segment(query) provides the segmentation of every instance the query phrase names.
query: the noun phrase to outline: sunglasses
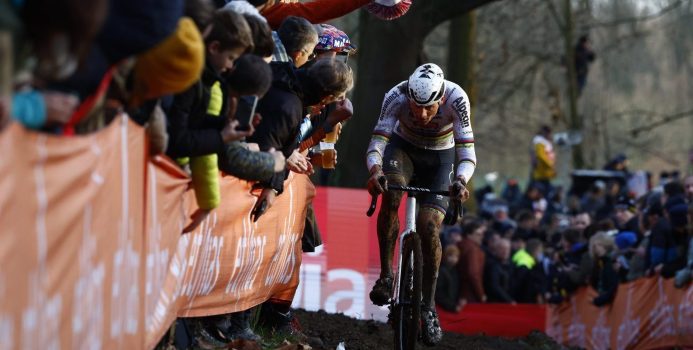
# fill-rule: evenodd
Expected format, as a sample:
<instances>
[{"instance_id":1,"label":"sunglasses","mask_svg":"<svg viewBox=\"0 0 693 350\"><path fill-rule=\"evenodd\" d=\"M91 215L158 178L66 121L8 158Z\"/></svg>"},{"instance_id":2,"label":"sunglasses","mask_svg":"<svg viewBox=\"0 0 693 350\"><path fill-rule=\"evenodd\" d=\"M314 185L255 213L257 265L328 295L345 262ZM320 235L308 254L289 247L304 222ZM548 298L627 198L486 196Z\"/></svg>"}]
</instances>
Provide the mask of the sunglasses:
<instances>
[{"instance_id":1,"label":"sunglasses","mask_svg":"<svg viewBox=\"0 0 693 350\"><path fill-rule=\"evenodd\" d=\"M317 57L317 53L315 52L313 52L308 55L308 61L314 60ZM304 49L301 50L305 53L308 54L308 51Z\"/></svg>"}]
</instances>

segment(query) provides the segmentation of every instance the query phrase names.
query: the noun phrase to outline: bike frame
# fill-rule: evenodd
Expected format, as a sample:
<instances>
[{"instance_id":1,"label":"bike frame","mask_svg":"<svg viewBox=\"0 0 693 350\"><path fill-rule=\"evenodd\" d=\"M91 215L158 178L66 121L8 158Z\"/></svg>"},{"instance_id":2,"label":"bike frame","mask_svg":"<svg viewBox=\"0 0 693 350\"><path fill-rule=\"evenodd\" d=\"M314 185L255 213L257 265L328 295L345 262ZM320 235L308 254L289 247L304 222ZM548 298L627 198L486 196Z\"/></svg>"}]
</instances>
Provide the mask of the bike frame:
<instances>
[{"instance_id":1,"label":"bike frame","mask_svg":"<svg viewBox=\"0 0 693 350\"><path fill-rule=\"evenodd\" d=\"M416 234L416 198L413 193L409 192L407 198L406 210L405 229L400 235L399 240L399 250L397 268L394 278L395 283L393 297L394 304L399 304L400 278L403 267L402 265L404 244L406 237L411 234Z\"/></svg>"},{"instance_id":2,"label":"bike frame","mask_svg":"<svg viewBox=\"0 0 693 350\"><path fill-rule=\"evenodd\" d=\"M417 205L415 193L428 193L436 195L448 196L449 195L448 191L431 191L430 189L406 186L392 185L388 187L393 190L403 191L407 191L407 196L405 228L400 234L399 239L400 246L399 247L397 267L394 278L394 291L392 301L395 305L399 304L399 292L401 287L399 282L403 267L402 264L404 251L404 240L411 234L416 234L416 225ZM372 196L371 204L367 214L369 217L373 215L376 208L378 196Z\"/></svg>"}]
</instances>

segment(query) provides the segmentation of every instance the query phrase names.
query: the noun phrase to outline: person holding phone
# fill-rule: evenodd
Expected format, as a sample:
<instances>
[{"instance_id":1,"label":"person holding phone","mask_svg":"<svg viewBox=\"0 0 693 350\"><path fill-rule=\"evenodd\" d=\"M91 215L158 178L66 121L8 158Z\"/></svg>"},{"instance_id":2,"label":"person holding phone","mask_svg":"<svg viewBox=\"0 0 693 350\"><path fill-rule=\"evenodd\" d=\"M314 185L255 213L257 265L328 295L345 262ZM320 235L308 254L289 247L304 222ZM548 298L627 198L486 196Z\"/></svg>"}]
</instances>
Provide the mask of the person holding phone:
<instances>
[{"instance_id":1,"label":"person holding phone","mask_svg":"<svg viewBox=\"0 0 693 350\"><path fill-rule=\"evenodd\" d=\"M264 96L271 84L272 74L268 64L261 57L251 54L245 54L235 62L236 69L225 76L229 92L229 118L236 129L242 132L252 134L255 126L262 119L256 111L257 101ZM285 166L285 158L281 152L270 148L267 152L261 152L245 142L235 141L227 144L224 152L220 153L218 163L219 170L227 174L249 181L269 181L275 173L283 171Z\"/></svg>"}]
</instances>

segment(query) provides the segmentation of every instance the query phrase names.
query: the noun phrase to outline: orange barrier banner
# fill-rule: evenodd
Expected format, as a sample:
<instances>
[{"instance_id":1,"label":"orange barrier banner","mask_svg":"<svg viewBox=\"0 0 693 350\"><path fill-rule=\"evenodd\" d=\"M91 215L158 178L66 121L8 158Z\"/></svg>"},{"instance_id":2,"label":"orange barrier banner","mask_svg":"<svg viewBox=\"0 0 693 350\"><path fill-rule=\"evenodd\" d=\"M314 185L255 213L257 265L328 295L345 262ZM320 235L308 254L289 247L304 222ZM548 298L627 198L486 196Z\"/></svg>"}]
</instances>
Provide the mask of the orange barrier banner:
<instances>
[{"instance_id":1,"label":"orange barrier banner","mask_svg":"<svg viewBox=\"0 0 693 350\"><path fill-rule=\"evenodd\" d=\"M170 239L156 239L160 243L158 256L162 258L173 252L166 277L159 290L157 305L151 306L153 321L148 323L147 347L153 346L176 317L196 317L228 313L245 310L270 299L292 301L297 286L301 261L301 239L305 221L306 203L314 196L314 188L307 176L291 175L285 184L285 192L278 197L272 207L255 223L251 221L250 214L257 198L251 194L251 183L227 176L221 178L222 205L211 213L194 232L181 236L182 225L179 207L162 210L161 205L151 205L161 211L151 222L159 222L155 227L169 226L164 232L179 238L175 247ZM157 179L156 202L163 196L172 195L171 184ZM171 177L161 173L178 171L175 166L159 163L156 176L170 182ZM185 213L192 213L196 208L194 193L188 190L184 199Z\"/></svg>"},{"instance_id":2,"label":"orange barrier banner","mask_svg":"<svg viewBox=\"0 0 693 350\"><path fill-rule=\"evenodd\" d=\"M195 205L194 194L188 188L189 178L166 158L147 159L145 132L122 115L105 129L91 135L66 138L32 132L14 123L0 134L0 145L5 152L0 159L0 274L0 349L35 349L112 348L136 349L153 347L176 317L201 316L244 310L271 298L291 300L297 284L301 255L300 239L304 223L306 204L313 196L314 188L306 176L291 176L285 184L285 192L256 224L248 217L256 198L250 194L250 183L226 176L221 179L222 203L192 234L180 235Z\"/></svg>"},{"instance_id":3,"label":"orange barrier banner","mask_svg":"<svg viewBox=\"0 0 693 350\"><path fill-rule=\"evenodd\" d=\"M677 290L673 285L673 279L665 280L661 278L648 278L620 285L614 302L609 306L598 308L590 303L597 294L593 289L583 288L567 303L552 308L547 325L547 333L559 342L567 345L599 350L604 349L644 349L655 349L676 346L693 345L693 287Z\"/></svg>"}]
</instances>

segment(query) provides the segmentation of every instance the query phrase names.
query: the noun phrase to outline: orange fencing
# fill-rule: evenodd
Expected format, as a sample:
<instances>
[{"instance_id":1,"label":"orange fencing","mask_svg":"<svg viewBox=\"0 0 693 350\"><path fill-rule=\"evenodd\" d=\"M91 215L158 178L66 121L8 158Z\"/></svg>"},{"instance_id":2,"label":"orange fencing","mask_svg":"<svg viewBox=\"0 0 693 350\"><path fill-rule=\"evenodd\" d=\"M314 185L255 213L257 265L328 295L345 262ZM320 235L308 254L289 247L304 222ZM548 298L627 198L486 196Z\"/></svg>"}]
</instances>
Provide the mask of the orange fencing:
<instances>
[{"instance_id":1,"label":"orange fencing","mask_svg":"<svg viewBox=\"0 0 693 350\"><path fill-rule=\"evenodd\" d=\"M93 135L65 138L31 132L14 123L0 134L0 145L5 152L0 159L0 267L0 349L86 348L152 348L177 316L201 316L244 310L271 298L291 300L297 285L301 254L300 238L303 229L306 204L313 196L314 188L306 176L291 176L285 185L285 192L257 223L250 222L249 215L256 198L250 194L250 183L226 176L221 179L222 203L192 234L180 235L195 205L194 194L188 190L189 178L165 158L148 159L144 131L123 116L103 130Z\"/></svg>"},{"instance_id":2,"label":"orange fencing","mask_svg":"<svg viewBox=\"0 0 693 350\"><path fill-rule=\"evenodd\" d=\"M611 305L599 308L590 303L596 295L595 290L584 288L579 290L570 302L552 308L547 321L547 333L559 342L568 345L592 349L613 349L617 350L628 349L655 349L676 346L693 345L693 287L677 290L673 285L673 279L665 280L661 278L648 278L620 285L616 298Z\"/></svg>"}]
</instances>

